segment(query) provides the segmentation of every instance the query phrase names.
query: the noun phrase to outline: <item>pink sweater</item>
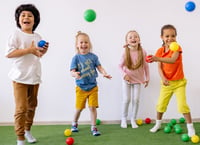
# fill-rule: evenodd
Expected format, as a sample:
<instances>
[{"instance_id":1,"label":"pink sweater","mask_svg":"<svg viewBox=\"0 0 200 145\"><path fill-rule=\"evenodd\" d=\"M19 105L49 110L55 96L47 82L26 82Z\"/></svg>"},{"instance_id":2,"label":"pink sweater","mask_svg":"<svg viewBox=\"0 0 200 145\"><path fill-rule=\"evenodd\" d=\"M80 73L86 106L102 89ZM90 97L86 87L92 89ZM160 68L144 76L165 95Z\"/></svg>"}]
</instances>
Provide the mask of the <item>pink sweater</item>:
<instances>
[{"instance_id":1,"label":"pink sweater","mask_svg":"<svg viewBox=\"0 0 200 145\"><path fill-rule=\"evenodd\" d=\"M131 79L130 82L131 83L133 84L138 83L142 84L143 83L146 81L149 81L149 68L148 64L145 60L146 54L146 52L143 48L143 55L144 53L143 57L144 59L143 63L144 62L143 66L142 66L135 70L130 70L126 67L124 63L125 57L125 51L123 54L120 62L119 67L122 73L122 74L123 79L125 75L128 75L130 78ZM130 51L130 53L133 64L136 64L138 56L138 51Z\"/></svg>"}]
</instances>

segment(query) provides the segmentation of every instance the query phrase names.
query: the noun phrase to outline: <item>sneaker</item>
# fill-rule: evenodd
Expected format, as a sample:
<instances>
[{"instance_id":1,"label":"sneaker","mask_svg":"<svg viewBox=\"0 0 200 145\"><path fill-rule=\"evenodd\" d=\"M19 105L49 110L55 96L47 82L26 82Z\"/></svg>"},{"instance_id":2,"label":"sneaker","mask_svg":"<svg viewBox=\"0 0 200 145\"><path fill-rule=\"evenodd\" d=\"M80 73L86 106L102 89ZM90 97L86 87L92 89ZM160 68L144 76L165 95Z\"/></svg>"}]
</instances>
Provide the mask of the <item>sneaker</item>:
<instances>
[{"instance_id":1,"label":"sneaker","mask_svg":"<svg viewBox=\"0 0 200 145\"><path fill-rule=\"evenodd\" d=\"M25 131L25 138L26 138L28 143L34 143L38 141L32 136L32 135L30 131Z\"/></svg>"},{"instance_id":2,"label":"sneaker","mask_svg":"<svg viewBox=\"0 0 200 145\"><path fill-rule=\"evenodd\" d=\"M138 126L134 120L131 120L131 124L132 128L138 128Z\"/></svg>"},{"instance_id":3,"label":"sneaker","mask_svg":"<svg viewBox=\"0 0 200 145\"><path fill-rule=\"evenodd\" d=\"M150 128L150 132L154 133L158 131L161 127L161 125L155 125L151 130Z\"/></svg>"},{"instance_id":4,"label":"sneaker","mask_svg":"<svg viewBox=\"0 0 200 145\"><path fill-rule=\"evenodd\" d=\"M77 125L73 125L71 128L71 131L74 132L78 132L79 131L78 128L78 124L75 124Z\"/></svg>"},{"instance_id":5,"label":"sneaker","mask_svg":"<svg viewBox=\"0 0 200 145\"><path fill-rule=\"evenodd\" d=\"M188 134L189 137L193 137L191 136L195 135L195 130L193 126L193 124L187 124Z\"/></svg>"},{"instance_id":6,"label":"sneaker","mask_svg":"<svg viewBox=\"0 0 200 145\"><path fill-rule=\"evenodd\" d=\"M93 128L95 129L91 130L92 135L95 136L100 136L102 134L96 129L98 128Z\"/></svg>"},{"instance_id":7,"label":"sneaker","mask_svg":"<svg viewBox=\"0 0 200 145\"><path fill-rule=\"evenodd\" d=\"M17 140L17 145L25 145L25 141L23 140Z\"/></svg>"},{"instance_id":8,"label":"sneaker","mask_svg":"<svg viewBox=\"0 0 200 145\"><path fill-rule=\"evenodd\" d=\"M191 137L195 135L195 130L191 129L192 130L188 130L188 136Z\"/></svg>"},{"instance_id":9,"label":"sneaker","mask_svg":"<svg viewBox=\"0 0 200 145\"><path fill-rule=\"evenodd\" d=\"M121 128L127 128L127 124L126 120L122 120L121 123Z\"/></svg>"}]
</instances>

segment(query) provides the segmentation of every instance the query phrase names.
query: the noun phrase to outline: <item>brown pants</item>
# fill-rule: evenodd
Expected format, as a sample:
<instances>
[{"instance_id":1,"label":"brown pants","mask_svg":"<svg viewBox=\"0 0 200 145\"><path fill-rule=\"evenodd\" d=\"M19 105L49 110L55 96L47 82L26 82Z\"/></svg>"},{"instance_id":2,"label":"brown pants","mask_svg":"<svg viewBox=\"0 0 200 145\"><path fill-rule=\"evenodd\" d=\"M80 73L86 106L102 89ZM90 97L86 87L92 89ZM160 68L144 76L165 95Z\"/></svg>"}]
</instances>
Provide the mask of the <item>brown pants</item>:
<instances>
[{"instance_id":1,"label":"brown pants","mask_svg":"<svg viewBox=\"0 0 200 145\"><path fill-rule=\"evenodd\" d=\"M14 93L15 99L16 108L15 109L15 116L14 114L15 120L15 132L18 138L18 140L22 140L26 139L24 137L25 130L30 130L33 123L33 119L35 114L35 110L37 106L37 97L39 86L39 84L33 85L23 84L15 82L13 82Z\"/></svg>"}]
</instances>

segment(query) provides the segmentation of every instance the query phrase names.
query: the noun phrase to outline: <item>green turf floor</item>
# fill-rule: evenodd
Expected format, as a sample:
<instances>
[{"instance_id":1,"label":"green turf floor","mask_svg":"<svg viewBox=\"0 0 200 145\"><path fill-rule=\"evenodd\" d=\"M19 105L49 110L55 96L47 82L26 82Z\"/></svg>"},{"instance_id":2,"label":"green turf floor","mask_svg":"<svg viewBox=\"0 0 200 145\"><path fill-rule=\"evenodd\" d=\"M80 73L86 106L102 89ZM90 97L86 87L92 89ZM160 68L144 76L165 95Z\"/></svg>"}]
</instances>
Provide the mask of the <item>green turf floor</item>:
<instances>
[{"instance_id":1,"label":"green turf floor","mask_svg":"<svg viewBox=\"0 0 200 145\"><path fill-rule=\"evenodd\" d=\"M79 125L79 133L72 133L71 137L73 137L75 141L73 145L195 145L190 141L184 143L181 139L181 135L186 132L186 124L180 124L183 130L182 134L176 134L174 130L169 133L165 133L163 130L166 124L162 124L162 129L156 133L150 133L149 130L154 124L142 124L138 129L132 129L130 125L125 129L120 128L120 124L114 124L110 125L106 124L99 124L98 128L102 135L96 137L91 135L90 130L90 125ZM67 137L64 136L64 130L71 127L68 125L34 125L32 128L32 134L37 138L38 142L33 145L66 145L65 141ZM0 126L0 145L16 145L16 137L14 133L13 126ZM198 136L200 135L200 123L194 123L195 129Z\"/></svg>"}]
</instances>

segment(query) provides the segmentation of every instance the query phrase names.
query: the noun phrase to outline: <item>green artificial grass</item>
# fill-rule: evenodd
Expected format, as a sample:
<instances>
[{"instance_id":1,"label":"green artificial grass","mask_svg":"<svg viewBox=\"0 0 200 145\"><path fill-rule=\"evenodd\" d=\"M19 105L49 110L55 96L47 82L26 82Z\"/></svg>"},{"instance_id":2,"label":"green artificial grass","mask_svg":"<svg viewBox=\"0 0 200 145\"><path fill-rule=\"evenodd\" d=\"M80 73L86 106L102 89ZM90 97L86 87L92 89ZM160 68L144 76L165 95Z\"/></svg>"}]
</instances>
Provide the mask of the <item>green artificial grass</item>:
<instances>
[{"instance_id":1,"label":"green artificial grass","mask_svg":"<svg viewBox=\"0 0 200 145\"><path fill-rule=\"evenodd\" d=\"M92 136L90 132L90 125L79 125L79 133L72 133L70 137L73 137L75 141L73 145L195 145L191 141L185 142L181 140L181 135L188 132L184 123L180 125L183 130L184 131L180 134L175 133L174 129L169 133L164 133L164 127L167 125L163 123L161 129L156 133L152 133L148 131L155 124L143 124L136 129L132 129L130 125L125 129L120 128L120 124L101 124L97 126L99 131L103 134L100 136ZM32 128L32 134L37 138L38 142L33 145L66 145L65 141L67 137L64 134L65 129L70 129L70 125L34 125ZM14 133L14 126L0 126L0 145L16 145L16 137ZM199 131L200 129L200 123L194 123L195 129L196 129L196 133L199 137L200 133Z\"/></svg>"}]
</instances>

